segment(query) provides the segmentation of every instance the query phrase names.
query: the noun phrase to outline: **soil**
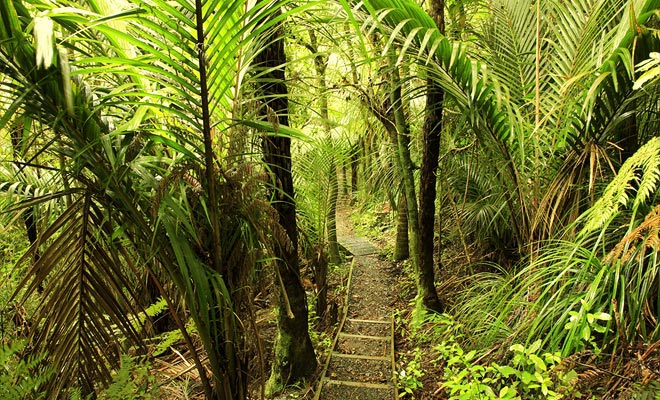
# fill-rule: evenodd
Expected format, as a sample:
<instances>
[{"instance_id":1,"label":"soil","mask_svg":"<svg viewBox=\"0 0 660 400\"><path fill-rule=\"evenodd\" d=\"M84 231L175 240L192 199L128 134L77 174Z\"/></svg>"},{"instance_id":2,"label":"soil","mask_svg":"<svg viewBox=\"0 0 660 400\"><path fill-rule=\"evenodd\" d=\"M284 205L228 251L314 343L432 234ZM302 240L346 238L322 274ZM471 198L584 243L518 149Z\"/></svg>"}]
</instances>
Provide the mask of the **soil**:
<instances>
[{"instance_id":1,"label":"soil","mask_svg":"<svg viewBox=\"0 0 660 400\"><path fill-rule=\"evenodd\" d=\"M381 400L391 398L392 394L390 390L384 389L363 388L357 387L353 387L342 385L329 385L325 390L323 398L349 400L357 399L362 400Z\"/></svg>"}]
</instances>

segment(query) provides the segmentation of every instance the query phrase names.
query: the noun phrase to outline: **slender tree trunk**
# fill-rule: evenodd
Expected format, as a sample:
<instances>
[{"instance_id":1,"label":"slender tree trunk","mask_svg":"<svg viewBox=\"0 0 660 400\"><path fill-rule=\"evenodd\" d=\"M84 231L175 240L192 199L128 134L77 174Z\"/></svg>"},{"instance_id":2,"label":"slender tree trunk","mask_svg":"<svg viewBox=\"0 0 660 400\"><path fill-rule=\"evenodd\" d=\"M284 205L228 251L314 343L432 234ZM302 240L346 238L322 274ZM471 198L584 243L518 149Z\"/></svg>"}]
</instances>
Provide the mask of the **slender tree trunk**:
<instances>
[{"instance_id":1,"label":"slender tree trunk","mask_svg":"<svg viewBox=\"0 0 660 400\"><path fill-rule=\"evenodd\" d=\"M26 209L23 213L23 217L26 230L26 234L31 247L34 246L38 239L38 233L36 219L35 215L36 211L36 206L33 206ZM16 122L11 131L11 142L13 155L15 163L24 158L21 149L21 144L23 135L23 131L25 128L23 120ZM35 263L39 260L40 256L39 250L35 249L33 256L33 262ZM37 288L39 293L43 293L43 285L40 283Z\"/></svg>"},{"instance_id":2,"label":"slender tree trunk","mask_svg":"<svg viewBox=\"0 0 660 400\"><path fill-rule=\"evenodd\" d=\"M281 224L289 236L291 246L280 246L276 266L279 283L279 300L277 317L278 333L274 348L275 353L270 378L267 385L267 394L272 395L282 390L285 385L299 381L310 376L315 370L317 363L313 347L308 333L308 314L305 292L300 279L297 251L297 235L296 212L291 164L291 139L284 136L263 136L264 158L271 171L274 188L274 206L278 213ZM286 59L281 24L271 31L265 41L269 45L256 56L255 62L263 75L259 86L265 99L263 115L273 118L273 112L277 117L277 124L288 126L288 92L285 82L285 70ZM280 11L272 13L271 19L279 17Z\"/></svg>"},{"instance_id":3,"label":"slender tree trunk","mask_svg":"<svg viewBox=\"0 0 660 400\"><path fill-rule=\"evenodd\" d=\"M345 157L341 167L342 173L342 194L343 198L347 197L349 193L349 180L348 175L349 171L348 170L350 161L347 159Z\"/></svg>"},{"instance_id":4,"label":"slender tree trunk","mask_svg":"<svg viewBox=\"0 0 660 400\"><path fill-rule=\"evenodd\" d=\"M428 274L421 270L421 262L420 223L414 183L414 168L410 153L410 129L402 102L401 85L398 69L391 58L391 85L390 100L393 109L398 143L398 156L400 168L402 175L404 191L406 196L408 212L409 236L411 256L415 270L417 293L417 298L422 301L423 306L435 310L439 309L439 300L436 305L433 302L434 296L437 301L437 296L433 280L429 280Z\"/></svg>"},{"instance_id":5,"label":"slender tree trunk","mask_svg":"<svg viewBox=\"0 0 660 400\"><path fill-rule=\"evenodd\" d=\"M315 309L317 316L321 317L319 327L327 326L326 312L328 307L327 300L327 291L328 287L327 283L328 261L325 251L322 247L316 250L315 258L312 264L314 268L314 274L317 286L317 295Z\"/></svg>"},{"instance_id":6,"label":"slender tree trunk","mask_svg":"<svg viewBox=\"0 0 660 400\"><path fill-rule=\"evenodd\" d=\"M408 214L406 198L404 191L401 191L397 207L397 232L395 244L394 259L396 261L402 261L409 258L410 254L409 249L408 222Z\"/></svg>"},{"instance_id":7,"label":"slender tree trunk","mask_svg":"<svg viewBox=\"0 0 660 400\"><path fill-rule=\"evenodd\" d=\"M359 163L360 155L359 142L352 146L351 153L350 161L351 169L351 197L354 198L357 196L358 188Z\"/></svg>"},{"instance_id":8,"label":"slender tree trunk","mask_svg":"<svg viewBox=\"0 0 660 400\"><path fill-rule=\"evenodd\" d=\"M439 300L435 289L434 260L434 241L436 188L441 136L444 92L431 76L427 80L427 87L425 115L423 130L423 149L420 179L419 208L419 261L420 285L424 287L423 305L434 311L443 312L443 307ZM430 0L430 13L442 33L444 33L444 0Z\"/></svg>"},{"instance_id":9,"label":"slender tree trunk","mask_svg":"<svg viewBox=\"0 0 660 400\"><path fill-rule=\"evenodd\" d=\"M323 130L330 146L334 147L329 120L329 113L326 74L328 59L327 55L320 53L318 47L318 40L313 30L309 29L310 43L310 50L313 54L319 89L319 110L322 121ZM327 232L329 261L333 264L337 264L341 263L336 230L336 214L338 195L338 184L336 163L334 154L332 154L330 160L328 181L329 183L329 194L327 216L326 220L327 224Z\"/></svg>"},{"instance_id":10,"label":"slender tree trunk","mask_svg":"<svg viewBox=\"0 0 660 400\"><path fill-rule=\"evenodd\" d=\"M330 166L330 177L329 184L330 182L329 205L327 219L328 240L329 252L329 261L333 264L339 264L341 261L337 236L336 219L338 195L338 184L335 161L333 155Z\"/></svg>"}]
</instances>

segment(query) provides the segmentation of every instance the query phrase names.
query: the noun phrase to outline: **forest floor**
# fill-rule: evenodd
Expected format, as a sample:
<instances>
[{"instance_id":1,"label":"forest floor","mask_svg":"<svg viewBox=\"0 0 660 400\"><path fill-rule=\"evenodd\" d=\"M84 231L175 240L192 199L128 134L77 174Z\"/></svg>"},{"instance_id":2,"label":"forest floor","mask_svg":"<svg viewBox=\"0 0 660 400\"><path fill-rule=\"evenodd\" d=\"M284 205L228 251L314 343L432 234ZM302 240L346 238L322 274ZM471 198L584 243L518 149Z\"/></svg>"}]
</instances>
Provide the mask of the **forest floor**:
<instances>
[{"instance_id":1,"label":"forest floor","mask_svg":"<svg viewBox=\"0 0 660 400\"><path fill-rule=\"evenodd\" d=\"M393 318L395 298L393 291L395 277L390 264L379 256L379 250L367 240L355 234L350 223L346 209L338 212L337 225L338 242L353 255L351 266L345 317L340 321L337 334L331 348L314 397L323 400L341 400L345 399L368 400L395 399L397 389L393 380L394 372L394 339Z\"/></svg>"},{"instance_id":2,"label":"forest floor","mask_svg":"<svg viewBox=\"0 0 660 400\"><path fill-rule=\"evenodd\" d=\"M381 243L370 242L355 231L350 219L351 209L345 206L337 213L337 234L340 245L346 252L346 261L329 275L329 302L337 304L340 311L336 325L329 326L323 334L326 346L316 346L319 357L319 369L307 387L300 390L289 390L276 400L302 399L311 400L386 400L395 398L397 389L393 381L394 363L393 317L399 298L396 294L398 273L394 265L382 255Z\"/></svg>"}]
</instances>

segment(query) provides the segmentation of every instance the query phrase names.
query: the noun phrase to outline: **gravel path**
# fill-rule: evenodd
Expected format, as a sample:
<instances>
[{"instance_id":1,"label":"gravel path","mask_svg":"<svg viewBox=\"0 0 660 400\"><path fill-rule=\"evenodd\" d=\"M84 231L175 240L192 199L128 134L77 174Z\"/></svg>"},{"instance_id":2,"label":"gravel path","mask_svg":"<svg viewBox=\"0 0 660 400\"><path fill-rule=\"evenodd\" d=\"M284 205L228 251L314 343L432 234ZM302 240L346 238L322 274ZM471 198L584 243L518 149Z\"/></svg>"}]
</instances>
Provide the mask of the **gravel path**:
<instances>
[{"instance_id":1,"label":"gravel path","mask_svg":"<svg viewBox=\"0 0 660 400\"><path fill-rule=\"evenodd\" d=\"M339 211L337 221L338 242L354 255L351 281L349 291L347 316L335 341L334 351L328 362L327 369L322 377L322 386L315 399L330 400L374 400L397 399L397 393L393 380L393 362L392 317L394 300L392 290L395 281L389 263L379 258L377 248L367 240L354 234L346 211Z\"/></svg>"}]
</instances>

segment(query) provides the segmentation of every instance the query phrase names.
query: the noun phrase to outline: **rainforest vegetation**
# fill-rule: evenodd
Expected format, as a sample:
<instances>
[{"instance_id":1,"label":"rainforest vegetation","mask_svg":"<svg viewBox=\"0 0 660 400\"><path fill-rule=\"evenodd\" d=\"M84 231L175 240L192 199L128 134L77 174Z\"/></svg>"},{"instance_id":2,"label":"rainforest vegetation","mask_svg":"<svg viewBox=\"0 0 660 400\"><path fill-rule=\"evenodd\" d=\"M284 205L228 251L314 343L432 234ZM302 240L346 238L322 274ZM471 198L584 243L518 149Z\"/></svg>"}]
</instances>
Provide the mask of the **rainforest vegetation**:
<instances>
[{"instance_id":1,"label":"rainforest vegetation","mask_svg":"<svg viewBox=\"0 0 660 400\"><path fill-rule=\"evenodd\" d=\"M0 9L0 399L165 398L245 399L277 396L286 390L308 397L336 317L338 290L327 283L344 272L346 254L337 243L337 210L349 210L362 232L383 243L382 253L400 272L402 306L395 316L400 345L397 378L402 398L493 398L544 399L659 398L660 386L660 187L660 0L1 0Z\"/></svg>"}]
</instances>

